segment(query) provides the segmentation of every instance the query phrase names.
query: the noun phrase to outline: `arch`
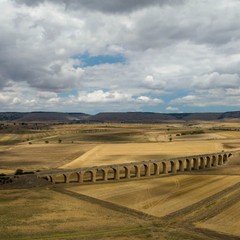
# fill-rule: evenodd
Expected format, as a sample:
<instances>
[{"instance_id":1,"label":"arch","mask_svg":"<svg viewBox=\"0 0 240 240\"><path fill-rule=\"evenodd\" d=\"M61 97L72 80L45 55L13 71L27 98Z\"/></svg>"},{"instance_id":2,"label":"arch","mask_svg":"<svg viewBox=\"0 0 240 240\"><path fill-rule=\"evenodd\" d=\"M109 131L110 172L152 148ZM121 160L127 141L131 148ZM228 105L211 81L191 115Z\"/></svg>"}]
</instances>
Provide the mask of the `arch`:
<instances>
[{"instance_id":1,"label":"arch","mask_svg":"<svg viewBox=\"0 0 240 240\"><path fill-rule=\"evenodd\" d=\"M183 172L184 170L185 165L184 167L184 165L185 161L183 160L178 160L179 168L178 167L178 172Z\"/></svg>"},{"instance_id":2,"label":"arch","mask_svg":"<svg viewBox=\"0 0 240 240\"><path fill-rule=\"evenodd\" d=\"M218 162L217 163L217 158L214 154L212 157L212 167L213 167L217 166Z\"/></svg>"},{"instance_id":3,"label":"arch","mask_svg":"<svg viewBox=\"0 0 240 240\"><path fill-rule=\"evenodd\" d=\"M130 170L128 166L122 166L118 168L119 174L119 178L122 179L126 179L130 177Z\"/></svg>"},{"instance_id":4,"label":"arch","mask_svg":"<svg viewBox=\"0 0 240 240\"><path fill-rule=\"evenodd\" d=\"M225 164L227 162L228 158L227 154L224 154L223 157L223 164ZM230 154L229 153L229 155L230 155Z\"/></svg>"},{"instance_id":5,"label":"arch","mask_svg":"<svg viewBox=\"0 0 240 240\"><path fill-rule=\"evenodd\" d=\"M211 159L208 155L206 158L206 168L211 168Z\"/></svg>"},{"instance_id":6,"label":"arch","mask_svg":"<svg viewBox=\"0 0 240 240\"><path fill-rule=\"evenodd\" d=\"M233 156L232 153L229 153L227 157L229 158L229 157Z\"/></svg>"},{"instance_id":7,"label":"arch","mask_svg":"<svg viewBox=\"0 0 240 240\"><path fill-rule=\"evenodd\" d=\"M171 167L170 171L168 172L171 173L176 173L176 162L174 161L170 161Z\"/></svg>"},{"instance_id":8,"label":"arch","mask_svg":"<svg viewBox=\"0 0 240 240\"><path fill-rule=\"evenodd\" d=\"M166 162L161 162L161 167L160 174L167 174L167 166Z\"/></svg>"},{"instance_id":9,"label":"arch","mask_svg":"<svg viewBox=\"0 0 240 240\"><path fill-rule=\"evenodd\" d=\"M106 181L107 180L106 177L106 173L105 169L97 169L96 174L96 181Z\"/></svg>"},{"instance_id":10,"label":"arch","mask_svg":"<svg viewBox=\"0 0 240 240\"><path fill-rule=\"evenodd\" d=\"M53 177L50 175L46 175L48 176L43 176L42 178L48 181L53 183Z\"/></svg>"},{"instance_id":11,"label":"arch","mask_svg":"<svg viewBox=\"0 0 240 240\"><path fill-rule=\"evenodd\" d=\"M147 176L148 176L149 166L146 164L141 164L140 167L140 177Z\"/></svg>"},{"instance_id":12,"label":"arch","mask_svg":"<svg viewBox=\"0 0 240 240\"><path fill-rule=\"evenodd\" d=\"M50 182L53 182L53 180L52 176L48 176Z\"/></svg>"},{"instance_id":13,"label":"arch","mask_svg":"<svg viewBox=\"0 0 240 240\"><path fill-rule=\"evenodd\" d=\"M192 167L192 160L190 159L186 159L186 167L185 171L191 171Z\"/></svg>"},{"instance_id":14,"label":"arch","mask_svg":"<svg viewBox=\"0 0 240 240\"><path fill-rule=\"evenodd\" d=\"M150 163L150 174L151 176L158 175L159 175L159 165L158 164L153 162L154 163Z\"/></svg>"},{"instance_id":15,"label":"arch","mask_svg":"<svg viewBox=\"0 0 240 240\"><path fill-rule=\"evenodd\" d=\"M70 183L79 182L80 180L80 174L78 172L74 172L70 174L69 177L69 181Z\"/></svg>"},{"instance_id":16,"label":"arch","mask_svg":"<svg viewBox=\"0 0 240 240\"><path fill-rule=\"evenodd\" d=\"M200 164L199 168L202 169L204 169L206 165L206 162L204 157L200 157Z\"/></svg>"},{"instance_id":17,"label":"arch","mask_svg":"<svg viewBox=\"0 0 240 240\"><path fill-rule=\"evenodd\" d=\"M192 170L198 170L199 168L199 162L198 158L193 158L193 163Z\"/></svg>"},{"instance_id":18,"label":"arch","mask_svg":"<svg viewBox=\"0 0 240 240\"><path fill-rule=\"evenodd\" d=\"M106 172L107 172L107 180L118 180L119 177L117 169L113 167L109 168Z\"/></svg>"},{"instance_id":19,"label":"arch","mask_svg":"<svg viewBox=\"0 0 240 240\"><path fill-rule=\"evenodd\" d=\"M139 178L140 176L139 172L140 173L139 167L136 165L131 165L130 164L129 169L130 178Z\"/></svg>"},{"instance_id":20,"label":"arch","mask_svg":"<svg viewBox=\"0 0 240 240\"><path fill-rule=\"evenodd\" d=\"M94 174L92 170L88 170L84 172L83 175L83 182L94 182Z\"/></svg>"},{"instance_id":21,"label":"arch","mask_svg":"<svg viewBox=\"0 0 240 240\"><path fill-rule=\"evenodd\" d=\"M58 174L54 176L54 182L57 183L67 183L67 176L64 174Z\"/></svg>"},{"instance_id":22,"label":"arch","mask_svg":"<svg viewBox=\"0 0 240 240\"><path fill-rule=\"evenodd\" d=\"M222 165L223 163L223 159L222 155L218 155L218 165Z\"/></svg>"}]
</instances>

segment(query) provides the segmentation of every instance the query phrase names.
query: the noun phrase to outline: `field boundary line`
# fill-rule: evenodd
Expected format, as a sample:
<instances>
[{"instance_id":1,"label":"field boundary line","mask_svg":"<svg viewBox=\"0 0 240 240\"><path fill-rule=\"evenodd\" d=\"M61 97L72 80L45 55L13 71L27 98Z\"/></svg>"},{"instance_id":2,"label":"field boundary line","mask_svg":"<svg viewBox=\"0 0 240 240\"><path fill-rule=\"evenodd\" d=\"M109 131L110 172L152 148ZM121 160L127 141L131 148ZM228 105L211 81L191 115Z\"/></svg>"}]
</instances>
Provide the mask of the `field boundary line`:
<instances>
[{"instance_id":1,"label":"field boundary line","mask_svg":"<svg viewBox=\"0 0 240 240\"><path fill-rule=\"evenodd\" d=\"M89 229L89 232L85 231L83 232L63 233L54 234L47 236L35 236L17 237L19 238L14 237L6 238L9 240L17 240L15 239L22 240L57 240L62 239L60 240L68 239L72 240L75 239L79 239L87 237L102 236L109 234L118 234L123 232L127 232L142 231L150 228L147 226L148 227L140 226L142 227L134 226L132 227L125 227L116 229L116 228L105 230L91 232Z\"/></svg>"},{"instance_id":2,"label":"field boundary line","mask_svg":"<svg viewBox=\"0 0 240 240\"><path fill-rule=\"evenodd\" d=\"M174 220L172 219L177 218L180 216L185 215L191 213L193 209L195 210L200 208L204 205L206 205L212 202L216 199L218 199L222 197L227 194L240 189L240 182L238 182L227 188L200 201L184 208L169 214L165 216L160 218L161 220L165 221ZM188 219L187 221L188 225L190 223L192 223L191 219ZM225 206L226 209L229 206ZM200 215L198 220L200 220L200 216L202 218Z\"/></svg>"},{"instance_id":3,"label":"field boundary line","mask_svg":"<svg viewBox=\"0 0 240 240\"><path fill-rule=\"evenodd\" d=\"M155 219L159 219L159 218L142 212L137 210L133 209L113 203L96 198L86 195L79 193L74 192L66 189L60 188L51 188L52 190L69 196L94 204L100 205L100 206L105 208L123 213L137 217L143 219L147 217L150 219L154 220Z\"/></svg>"}]
</instances>

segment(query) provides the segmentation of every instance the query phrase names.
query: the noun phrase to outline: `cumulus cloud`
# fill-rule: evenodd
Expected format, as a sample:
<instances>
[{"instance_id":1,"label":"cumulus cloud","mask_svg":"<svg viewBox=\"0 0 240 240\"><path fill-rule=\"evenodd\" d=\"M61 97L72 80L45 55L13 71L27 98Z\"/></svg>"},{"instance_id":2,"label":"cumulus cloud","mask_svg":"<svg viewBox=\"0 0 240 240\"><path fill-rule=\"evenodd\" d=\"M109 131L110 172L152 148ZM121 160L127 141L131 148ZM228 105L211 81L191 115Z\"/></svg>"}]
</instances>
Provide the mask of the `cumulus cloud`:
<instances>
[{"instance_id":1,"label":"cumulus cloud","mask_svg":"<svg viewBox=\"0 0 240 240\"><path fill-rule=\"evenodd\" d=\"M93 92L88 93L80 92L79 94L78 101L83 102L90 103L109 102L120 102L125 101L127 102L131 100L131 96L130 95L118 92L105 92L102 90L98 90Z\"/></svg>"},{"instance_id":2,"label":"cumulus cloud","mask_svg":"<svg viewBox=\"0 0 240 240\"><path fill-rule=\"evenodd\" d=\"M208 107L216 107L214 106L223 107L238 107L240 104L240 99L239 97L240 89L233 90L227 89L229 90L221 89L211 89L207 91L201 91L195 92L195 95L189 95L179 98L170 101L171 104L194 107L200 107L200 109L205 109Z\"/></svg>"},{"instance_id":3,"label":"cumulus cloud","mask_svg":"<svg viewBox=\"0 0 240 240\"><path fill-rule=\"evenodd\" d=\"M231 88L235 88L240 86L240 78L238 74L237 73L233 74L220 74L216 72L214 72L210 74L206 74L198 77L194 77L192 86L197 88L204 89L210 89L221 88L225 89Z\"/></svg>"},{"instance_id":4,"label":"cumulus cloud","mask_svg":"<svg viewBox=\"0 0 240 240\"><path fill-rule=\"evenodd\" d=\"M172 112L177 112L180 110L176 107L168 106L166 109L167 111Z\"/></svg>"},{"instance_id":5,"label":"cumulus cloud","mask_svg":"<svg viewBox=\"0 0 240 240\"><path fill-rule=\"evenodd\" d=\"M97 91L89 92L90 93L83 92L79 92L78 96L78 100L79 102L90 103L96 103L94 104L101 103L121 103L128 104L134 103L147 104L151 104L155 105L160 104L163 102L161 99L155 98L151 98L147 96L142 96L136 97L129 94L115 91L109 92L105 92L102 90L95 90Z\"/></svg>"},{"instance_id":6,"label":"cumulus cloud","mask_svg":"<svg viewBox=\"0 0 240 240\"><path fill-rule=\"evenodd\" d=\"M153 79L155 78L151 75L150 75L146 76L146 77L143 82L145 85L147 87L151 89L156 89L163 90L165 88L166 84L164 81L160 79L160 80Z\"/></svg>"},{"instance_id":7,"label":"cumulus cloud","mask_svg":"<svg viewBox=\"0 0 240 240\"><path fill-rule=\"evenodd\" d=\"M199 102L200 98L196 96L192 95L188 95L186 96L172 100L170 103L173 104L180 104L192 106L203 106L202 103L203 102Z\"/></svg>"},{"instance_id":8,"label":"cumulus cloud","mask_svg":"<svg viewBox=\"0 0 240 240\"><path fill-rule=\"evenodd\" d=\"M11 110L26 109L30 110L45 107L45 110L53 109L58 110L80 109L86 106L91 106L91 111L96 112L113 107L122 107L128 110L135 109L157 111L164 111L176 104L182 104L186 109L190 106L195 106L196 111L203 109L215 110L212 106L229 104L238 107L239 103L238 97L240 92L240 72L239 68L240 58L239 50L240 46L240 2L236 0L227 1L219 0L217 6L215 0L201 1L131 0L127 1L113 0L94 1L80 0L58 0L1 0L0 5L0 105L2 109ZM122 56L124 62L84 65L76 55L80 56L87 53L91 59L100 59L104 56ZM96 105L99 101L102 105Z\"/></svg>"}]
</instances>

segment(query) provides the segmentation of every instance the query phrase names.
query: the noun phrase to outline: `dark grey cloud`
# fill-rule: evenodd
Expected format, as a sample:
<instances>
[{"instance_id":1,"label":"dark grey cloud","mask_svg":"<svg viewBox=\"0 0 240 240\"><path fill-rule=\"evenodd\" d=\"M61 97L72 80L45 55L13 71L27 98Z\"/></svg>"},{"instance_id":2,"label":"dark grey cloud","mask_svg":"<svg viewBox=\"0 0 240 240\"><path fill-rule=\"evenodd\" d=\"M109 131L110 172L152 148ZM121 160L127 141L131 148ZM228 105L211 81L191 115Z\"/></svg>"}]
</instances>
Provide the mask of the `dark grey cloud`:
<instances>
[{"instance_id":1,"label":"dark grey cloud","mask_svg":"<svg viewBox=\"0 0 240 240\"><path fill-rule=\"evenodd\" d=\"M17 2L26 4L30 6L35 6L43 2L51 2L56 3L65 4L67 8L76 9L86 8L87 9L110 13L120 13L132 11L143 8L155 5L170 5L181 4L186 1L184 0L125 0L73 0L14 0Z\"/></svg>"}]
</instances>

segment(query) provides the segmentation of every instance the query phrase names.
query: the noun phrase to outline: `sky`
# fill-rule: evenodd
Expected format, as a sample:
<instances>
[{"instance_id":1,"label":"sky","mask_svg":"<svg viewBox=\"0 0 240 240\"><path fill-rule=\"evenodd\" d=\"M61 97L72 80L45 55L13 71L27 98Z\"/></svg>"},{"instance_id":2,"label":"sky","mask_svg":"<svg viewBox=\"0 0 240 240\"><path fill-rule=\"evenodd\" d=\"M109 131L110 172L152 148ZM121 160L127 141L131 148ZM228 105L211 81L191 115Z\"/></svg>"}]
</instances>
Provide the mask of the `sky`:
<instances>
[{"instance_id":1,"label":"sky","mask_svg":"<svg viewBox=\"0 0 240 240\"><path fill-rule=\"evenodd\" d=\"M240 110L240 0L100 0L0 0L0 111L40 111L83 112L92 114L100 112L140 111L151 112L219 112Z\"/></svg>"}]
</instances>

